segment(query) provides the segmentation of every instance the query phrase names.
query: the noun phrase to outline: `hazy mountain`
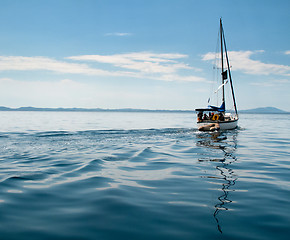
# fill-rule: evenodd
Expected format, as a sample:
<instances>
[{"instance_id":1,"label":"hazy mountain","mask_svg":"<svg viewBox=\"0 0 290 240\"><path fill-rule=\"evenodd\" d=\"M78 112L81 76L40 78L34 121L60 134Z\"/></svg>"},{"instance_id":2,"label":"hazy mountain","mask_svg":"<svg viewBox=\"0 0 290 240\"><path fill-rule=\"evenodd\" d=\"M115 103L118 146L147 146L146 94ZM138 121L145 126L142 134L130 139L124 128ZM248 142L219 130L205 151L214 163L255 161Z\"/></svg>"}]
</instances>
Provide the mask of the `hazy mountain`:
<instances>
[{"instance_id":1,"label":"hazy mountain","mask_svg":"<svg viewBox=\"0 0 290 240\"><path fill-rule=\"evenodd\" d=\"M0 106L0 111L10 111L11 109L6 107Z\"/></svg>"},{"instance_id":2,"label":"hazy mountain","mask_svg":"<svg viewBox=\"0 0 290 240\"><path fill-rule=\"evenodd\" d=\"M108 109L96 108L92 109L86 108L43 108L27 107L13 108L1 107L0 105L0 111L52 111L75 112L195 112L192 110L159 110L139 109L127 108L121 109Z\"/></svg>"},{"instance_id":3,"label":"hazy mountain","mask_svg":"<svg viewBox=\"0 0 290 240\"><path fill-rule=\"evenodd\" d=\"M92 109L82 108L41 108L29 107L11 108L0 106L0 111L54 111L75 112L196 112L193 110L159 110L137 109L127 108L121 109L106 109L96 108ZM274 107L264 107L262 108L258 108L246 110L239 110L239 113L260 114L288 114L290 113Z\"/></svg>"},{"instance_id":4,"label":"hazy mountain","mask_svg":"<svg viewBox=\"0 0 290 240\"><path fill-rule=\"evenodd\" d=\"M243 113L251 113L268 114L273 114L286 113L290 113L288 112L284 111L280 109L273 107L260 107L262 108L258 108L246 110L241 110L238 112Z\"/></svg>"}]
</instances>

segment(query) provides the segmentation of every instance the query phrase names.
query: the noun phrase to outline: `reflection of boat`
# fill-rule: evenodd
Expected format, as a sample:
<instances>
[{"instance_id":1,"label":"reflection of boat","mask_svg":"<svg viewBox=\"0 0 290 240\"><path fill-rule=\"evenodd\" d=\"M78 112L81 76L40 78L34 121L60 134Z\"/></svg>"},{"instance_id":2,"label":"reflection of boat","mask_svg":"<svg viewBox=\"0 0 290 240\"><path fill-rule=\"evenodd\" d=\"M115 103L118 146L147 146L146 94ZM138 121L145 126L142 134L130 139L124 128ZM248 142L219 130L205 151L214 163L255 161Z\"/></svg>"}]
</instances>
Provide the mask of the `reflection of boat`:
<instances>
[{"instance_id":1,"label":"reflection of boat","mask_svg":"<svg viewBox=\"0 0 290 240\"><path fill-rule=\"evenodd\" d=\"M216 94L222 88L222 96L221 103L220 107L209 105L208 108L200 108L196 109L197 113L197 121L198 129L202 131L209 131L220 130L218 129L224 130L233 129L237 127L238 121L238 116L235 98L232 80L230 67L228 55L226 45L224 32L222 24L222 20L220 18L220 41L221 73L222 83L215 92ZM228 75L229 77L230 87L234 108L234 113L226 112L226 106L225 89L228 82Z\"/></svg>"},{"instance_id":2,"label":"reflection of boat","mask_svg":"<svg viewBox=\"0 0 290 240\"><path fill-rule=\"evenodd\" d=\"M230 198L230 192L235 191L235 190L230 188L235 185L237 179L236 175L231 167L231 164L237 161L237 160L234 154L237 146L236 136L237 132L234 131L229 132L220 132L204 133L199 136L200 140L199 140L196 145L211 149L208 156L198 159L200 163L201 162L212 162L219 174L217 175L211 175L211 174L201 177L208 179L212 182L214 180L216 184L220 182L221 186L222 193L217 197L218 201L214 206L215 210L213 216L216 221L219 232L222 233L222 228L220 220L218 215L220 212L229 210L229 204L233 202ZM211 157L211 152L215 153Z\"/></svg>"},{"instance_id":3,"label":"reflection of boat","mask_svg":"<svg viewBox=\"0 0 290 240\"><path fill-rule=\"evenodd\" d=\"M230 190L231 186L235 185L237 178L234 173L234 171L228 166L231 164L236 161L236 159L232 154L228 155L225 151L225 158L227 158L227 162L226 160L222 162L219 166L216 166L216 168L220 173L222 177L220 178L225 181L222 185L222 190L223 194L222 195L218 197L219 202L215 205L215 211L213 215L217 223L218 230L222 233L222 230L220 222L219 223L218 213L224 210L228 210L227 204L231 203L232 202L229 197L229 192L235 190Z\"/></svg>"}]
</instances>

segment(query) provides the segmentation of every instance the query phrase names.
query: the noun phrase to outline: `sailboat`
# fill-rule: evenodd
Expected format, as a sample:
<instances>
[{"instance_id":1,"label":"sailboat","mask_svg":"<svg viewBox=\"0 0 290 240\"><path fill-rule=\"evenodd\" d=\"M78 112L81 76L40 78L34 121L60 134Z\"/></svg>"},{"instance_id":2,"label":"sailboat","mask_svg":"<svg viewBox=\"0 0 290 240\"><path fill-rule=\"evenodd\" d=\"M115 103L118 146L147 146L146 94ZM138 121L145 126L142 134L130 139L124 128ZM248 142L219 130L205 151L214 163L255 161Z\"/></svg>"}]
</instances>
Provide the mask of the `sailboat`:
<instances>
[{"instance_id":1,"label":"sailboat","mask_svg":"<svg viewBox=\"0 0 290 240\"><path fill-rule=\"evenodd\" d=\"M210 105L206 108L201 108L195 109L197 113L197 125L199 130L204 131L224 130L228 130L233 129L237 127L239 118L237 108L234 92L230 66L226 45L225 36L222 23L222 19L220 19L220 34L219 32L220 40L220 45L221 69L221 84L215 92L222 90L221 99L221 103L220 107L216 106ZM230 87L230 94L232 95L232 99L234 111L226 112L226 105L225 86L229 81Z\"/></svg>"}]
</instances>

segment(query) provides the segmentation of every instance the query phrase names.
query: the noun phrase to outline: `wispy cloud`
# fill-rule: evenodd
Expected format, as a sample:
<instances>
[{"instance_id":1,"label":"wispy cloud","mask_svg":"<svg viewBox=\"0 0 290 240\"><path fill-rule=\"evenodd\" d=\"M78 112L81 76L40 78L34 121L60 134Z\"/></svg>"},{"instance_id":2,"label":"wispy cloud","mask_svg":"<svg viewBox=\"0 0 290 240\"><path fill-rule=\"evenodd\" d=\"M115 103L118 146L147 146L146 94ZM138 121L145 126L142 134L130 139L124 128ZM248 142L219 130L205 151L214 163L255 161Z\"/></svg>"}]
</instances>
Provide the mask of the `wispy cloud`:
<instances>
[{"instance_id":1,"label":"wispy cloud","mask_svg":"<svg viewBox=\"0 0 290 240\"><path fill-rule=\"evenodd\" d=\"M44 57L34 57L12 56L0 56L0 71L15 70L25 71L34 70L45 70L57 72L62 73L83 74L92 75L108 75L109 73L103 70L99 69L94 69L85 64L79 64L66 62Z\"/></svg>"},{"instance_id":2,"label":"wispy cloud","mask_svg":"<svg viewBox=\"0 0 290 240\"><path fill-rule=\"evenodd\" d=\"M250 85L258 86L263 87L278 87L280 88L281 86L284 87L290 83L290 80L286 79L282 79L278 80L265 81L255 82L251 82Z\"/></svg>"},{"instance_id":3,"label":"wispy cloud","mask_svg":"<svg viewBox=\"0 0 290 240\"><path fill-rule=\"evenodd\" d=\"M70 59L80 61L93 61L95 62L111 64L116 67L133 70L145 73L171 73L175 72L179 69L193 69L186 64L176 61L176 59L186 58L188 55L176 54L159 54L143 52L137 53L120 54L112 55L87 55L67 57Z\"/></svg>"},{"instance_id":4,"label":"wispy cloud","mask_svg":"<svg viewBox=\"0 0 290 240\"><path fill-rule=\"evenodd\" d=\"M120 32L114 32L112 33L106 33L105 36L114 36L121 37L134 35L132 33Z\"/></svg>"},{"instance_id":5,"label":"wispy cloud","mask_svg":"<svg viewBox=\"0 0 290 240\"><path fill-rule=\"evenodd\" d=\"M78 74L100 76L127 77L158 80L171 81L205 81L204 78L190 74L185 74L184 70L195 71L202 71L182 62L181 59L187 58L187 55L175 53L167 53L161 54L146 52L137 52L133 53L108 55L87 55L66 57L64 60L57 60L52 58L42 57L7 56L0 56L0 71L4 71L11 70L20 71L43 70L66 74ZM108 65L105 68L99 63ZM71 62L71 60L80 62L82 63L77 63Z\"/></svg>"},{"instance_id":6,"label":"wispy cloud","mask_svg":"<svg viewBox=\"0 0 290 240\"><path fill-rule=\"evenodd\" d=\"M286 55L290 55L290 50L286 51L285 52Z\"/></svg>"},{"instance_id":7,"label":"wispy cloud","mask_svg":"<svg viewBox=\"0 0 290 240\"><path fill-rule=\"evenodd\" d=\"M250 57L255 54L265 52L262 50L258 50L260 51L232 51L228 52L230 60L231 65L233 66L233 70L239 70L245 72L243 73L258 75L269 75L274 74L272 75L290 76L290 66L286 65L282 65L269 63L264 63L258 60L254 60ZM206 54L201 58L205 61L212 60L214 60L216 54L211 52Z\"/></svg>"},{"instance_id":8,"label":"wispy cloud","mask_svg":"<svg viewBox=\"0 0 290 240\"><path fill-rule=\"evenodd\" d=\"M200 69L194 68L182 62L181 59L187 58L188 56L184 54L176 53L163 53L141 52L135 52L131 53L108 55L87 55L67 57L71 60L90 62L100 63L104 63L118 69L119 73L125 73L131 76L139 78L146 78L158 80L173 81L206 81L201 77L190 75L183 75L179 72L183 70L200 71Z\"/></svg>"},{"instance_id":9,"label":"wispy cloud","mask_svg":"<svg viewBox=\"0 0 290 240\"><path fill-rule=\"evenodd\" d=\"M200 69L194 68L184 63L180 60L188 57L187 55L176 53L165 53L163 54L147 52L135 52L131 53L110 55L87 55L67 57L71 60L90 62L103 63L108 64L114 67L114 68L118 68L120 73L125 71L132 76L143 78L147 78L159 80L172 81L202 81L206 80L197 76L188 75L184 76L178 72L182 70L201 71Z\"/></svg>"}]
</instances>

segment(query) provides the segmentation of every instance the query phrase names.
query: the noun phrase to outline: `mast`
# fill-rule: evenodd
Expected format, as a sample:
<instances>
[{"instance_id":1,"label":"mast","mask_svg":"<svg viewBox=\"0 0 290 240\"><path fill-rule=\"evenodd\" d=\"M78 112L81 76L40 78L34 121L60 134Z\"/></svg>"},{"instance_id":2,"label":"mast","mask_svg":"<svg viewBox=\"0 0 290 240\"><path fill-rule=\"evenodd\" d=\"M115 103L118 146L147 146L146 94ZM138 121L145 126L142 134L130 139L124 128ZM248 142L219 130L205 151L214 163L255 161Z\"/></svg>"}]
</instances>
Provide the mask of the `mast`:
<instances>
[{"instance_id":1,"label":"mast","mask_svg":"<svg viewBox=\"0 0 290 240\"><path fill-rule=\"evenodd\" d=\"M224 70L223 55L223 33L222 20L220 17L220 39L221 43L220 41L221 45L221 60L222 74L221 72L222 78L222 86L223 84L222 91L222 104L226 103L225 102L225 93L224 89L225 91L224 86Z\"/></svg>"},{"instance_id":2,"label":"mast","mask_svg":"<svg viewBox=\"0 0 290 240\"><path fill-rule=\"evenodd\" d=\"M229 76L231 89L233 100L235 111L236 115L238 115L237 110L237 108L235 98L233 86L231 74L229 61L227 51L225 38L224 33L222 26L221 24L221 35L222 35L221 40L223 37L223 42L225 50L226 59L228 72L229 72ZM224 90L223 93L224 95ZM221 23L221 19L220 22Z\"/></svg>"}]
</instances>

